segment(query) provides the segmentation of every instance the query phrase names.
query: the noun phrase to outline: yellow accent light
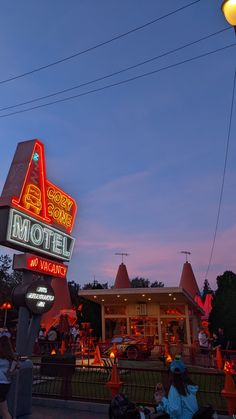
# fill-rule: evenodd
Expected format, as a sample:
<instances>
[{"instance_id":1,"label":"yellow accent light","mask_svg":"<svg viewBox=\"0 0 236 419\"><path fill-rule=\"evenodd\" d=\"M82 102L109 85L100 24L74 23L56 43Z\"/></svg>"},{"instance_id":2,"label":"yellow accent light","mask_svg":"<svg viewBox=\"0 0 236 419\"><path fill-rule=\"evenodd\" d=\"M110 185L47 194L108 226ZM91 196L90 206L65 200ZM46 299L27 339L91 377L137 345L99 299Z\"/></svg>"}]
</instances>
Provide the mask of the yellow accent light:
<instances>
[{"instance_id":1,"label":"yellow accent light","mask_svg":"<svg viewBox=\"0 0 236 419\"><path fill-rule=\"evenodd\" d=\"M236 0L224 0L224 1L221 7L223 13L228 23L233 26L236 26Z\"/></svg>"}]
</instances>

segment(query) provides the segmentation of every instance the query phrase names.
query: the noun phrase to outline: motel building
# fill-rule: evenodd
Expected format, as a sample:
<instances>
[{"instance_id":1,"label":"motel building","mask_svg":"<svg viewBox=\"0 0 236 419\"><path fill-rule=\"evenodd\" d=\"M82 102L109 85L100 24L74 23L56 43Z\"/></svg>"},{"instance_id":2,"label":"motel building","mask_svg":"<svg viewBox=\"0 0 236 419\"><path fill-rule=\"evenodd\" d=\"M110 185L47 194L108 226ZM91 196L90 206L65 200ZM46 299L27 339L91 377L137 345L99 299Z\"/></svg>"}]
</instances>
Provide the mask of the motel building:
<instances>
[{"instance_id":1,"label":"motel building","mask_svg":"<svg viewBox=\"0 0 236 419\"><path fill-rule=\"evenodd\" d=\"M200 294L198 286L190 263L186 261L183 266L179 287L146 288L131 288L128 272L125 264L121 263L118 269L113 289L80 290L79 295L101 305L102 327L102 341L119 335L154 336L155 340L155 344L159 345L167 342L174 345L181 343L189 347L197 338L198 329L201 319L204 312L194 300L195 296Z\"/></svg>"}]
</instances>

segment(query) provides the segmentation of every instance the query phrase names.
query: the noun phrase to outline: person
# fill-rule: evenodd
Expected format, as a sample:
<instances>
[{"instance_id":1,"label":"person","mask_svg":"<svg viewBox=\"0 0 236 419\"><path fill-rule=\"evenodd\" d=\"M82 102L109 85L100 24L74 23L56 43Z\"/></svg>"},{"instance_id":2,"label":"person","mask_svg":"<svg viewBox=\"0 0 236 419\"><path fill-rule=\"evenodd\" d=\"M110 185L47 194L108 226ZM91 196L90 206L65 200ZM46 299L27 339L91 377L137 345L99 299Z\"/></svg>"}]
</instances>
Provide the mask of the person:
<instances>
[{"instance_id":1,"label":"person","mask_svg":"<svg viewBox=\"0 0 236 419\"><path fill-rule=\"evenodd\" d=\"M10 380L9 373L10 369L13 362L16 358L13 351L10 340L9 335L3 332L0 335L0 414L3 419L11 419L11 416L9 412L7 403L6 399L10 388L11 382L11 378Z\"/></svg>"},{"instance_id":2,"label":"person","mask_svg":"<svg viewBox=\"0 0 236 419\"><path fill-rule=\"evenodd\" d=\"M54 348L55 350L55 347L57 339L57 333L55 327L52 326L49 330L47 334L47 339L49 347L49 351L53 350Z\"/></svg>"},{"instance_id":3,"label":"person","mask_svg":"<svg viewBox=\"0 0 236 419\"><path fill-rule=\"evenodd\" d=\"M219 346L222 350L226 350L229 349L229 341L225 335L224 332L223 328L219 327L218 329L217 340L218 345L216 346Z\"/></svg>"},{"instance_id":4,"label":"person","mask_svg":"<svg viewBox=\"0 0 236 419\"><path fill-rule=\"evenodd\" d=\"M193 415L198 411L198 405L197 401L196 394L198 390L198 386L194 385L187 373L186 367L185 366L181 359L175 359L170 366L170 379L171 385L169 390L168 397L165 397L164 390L161 383L157 384L154 395L155 400L157 404L156 409L157 416L162 412L168 413L171 419L192 419Z\"/></svg>"},{"instance_id":5,"label":"person","mask_svg":"<svg viewBox=\"0 0 236 419\"><path fill-rule=\"evenodd\" d=\"M201 353L204 354L210 353L209 352L209 340L207 335L203 328L202 327L199 331L198 335L198 339Z\"/></svg>"}]
</instances>

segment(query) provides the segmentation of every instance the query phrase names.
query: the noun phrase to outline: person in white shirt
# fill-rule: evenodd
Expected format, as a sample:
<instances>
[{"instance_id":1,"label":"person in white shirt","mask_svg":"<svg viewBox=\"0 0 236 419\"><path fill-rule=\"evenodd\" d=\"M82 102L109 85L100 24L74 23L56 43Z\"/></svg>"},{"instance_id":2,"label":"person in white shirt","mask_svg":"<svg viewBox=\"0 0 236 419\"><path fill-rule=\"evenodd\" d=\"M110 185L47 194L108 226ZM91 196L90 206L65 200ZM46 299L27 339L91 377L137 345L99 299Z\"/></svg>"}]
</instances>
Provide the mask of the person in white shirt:
<instances>
[{"instance_id":1,"label":"person in white shirt","mask_svg":"<svg viewBox=\"0 0 236 419\"><path fill-rule=\"evenodd\" d=\"M199 333L198 334L198 339L201 352L201 353L206 354L208 353L209 349L209 339L204 329L200 329Z\"/></svg>"}]
</instances>

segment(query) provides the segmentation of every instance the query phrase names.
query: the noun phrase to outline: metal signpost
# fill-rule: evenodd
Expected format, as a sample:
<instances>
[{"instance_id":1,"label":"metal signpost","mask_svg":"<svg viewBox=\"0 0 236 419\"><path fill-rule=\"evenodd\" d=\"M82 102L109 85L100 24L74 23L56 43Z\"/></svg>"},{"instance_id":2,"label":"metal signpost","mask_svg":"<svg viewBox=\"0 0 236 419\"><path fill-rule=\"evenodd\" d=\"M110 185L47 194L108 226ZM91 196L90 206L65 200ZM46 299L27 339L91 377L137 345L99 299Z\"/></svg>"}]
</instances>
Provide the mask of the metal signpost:
<instances>
[{"instance_id":1,"label":"metal signpost","mask_svg":"<svg viewBox=\"0 0 236 419\"><path fill-rule=\"evenodd\" d=\"M74 199L47 179L46 174L46 166L43 143L36 139L19 143L18 144L0 199L0 244L24 252L23 254L14 255L13 269L23 271L23 282L17 286L13 292L12 298L14 306L19 307L19 316L17 330L16 351L21 356L31 356L35 340L38 334L42 314L50 310L54 303L55 297L51 282L52 277L66 278L67 264L71 258L75 239L71 235L77 210L77 206ZM20 373L17 380L21 380Z\"/></svg>"}]
</instances>

